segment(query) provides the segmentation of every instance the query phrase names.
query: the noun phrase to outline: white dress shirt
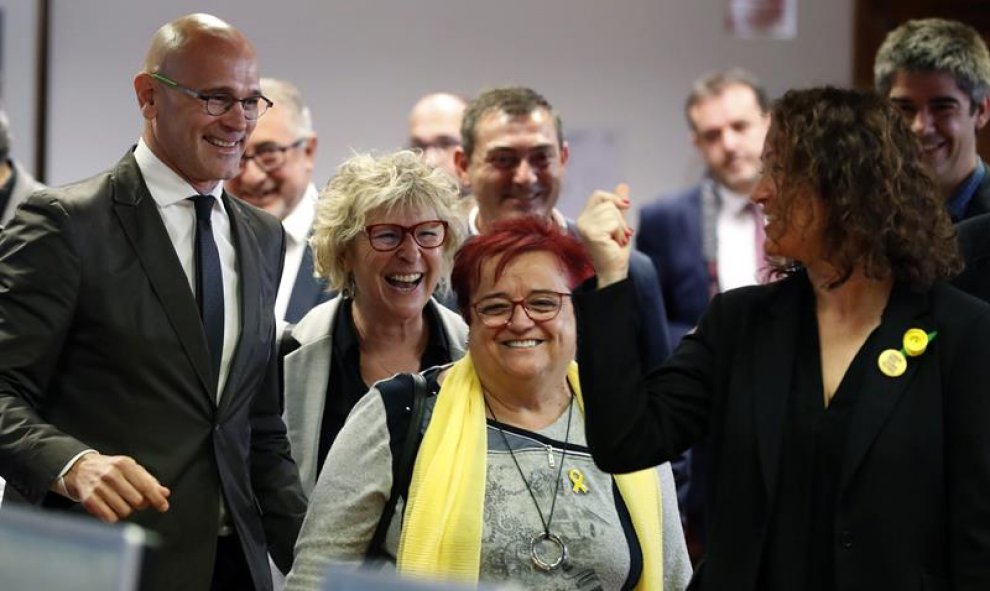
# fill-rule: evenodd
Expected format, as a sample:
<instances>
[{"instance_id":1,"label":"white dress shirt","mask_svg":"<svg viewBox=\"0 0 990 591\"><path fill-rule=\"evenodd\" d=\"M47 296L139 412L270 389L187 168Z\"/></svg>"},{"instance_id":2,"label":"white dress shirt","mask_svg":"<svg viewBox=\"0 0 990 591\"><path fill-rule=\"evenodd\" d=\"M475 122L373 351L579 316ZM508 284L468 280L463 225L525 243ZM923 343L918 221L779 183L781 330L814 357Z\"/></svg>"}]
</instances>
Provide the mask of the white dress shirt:
<instances>
[{"instance_id":1,"label":"white dress shirt","mask_svg":"<svg viewBox=\"0 0 990 591\"><path fill-rule=\"evenodd\" d=\"M276 320L282 325L284 321L305 249L309 247L308 240L315 217L315 207L318 194L316 187L310 183L300 200L292 211L282 222L286 237L286 249L283 270L274 306Z\"/></svg>"},{"instance_id":2,"label":"white dress shirt","mask_svg":"<svg viewBox=\"0 0 990 591\"><path fill-rule=\"evenodd\" d=\"M721 292L758 283L758 265L756 247L756 219L751 210L746 207L750 204L749 197L734 193L720 186L721 206L718 213L716 226L717 240L718 279Z\"/></svg>"},{"instance_id":3,"label":"white dress shirt","mask_svg":"<svg viewBox=\"0 0 990 591\"><path fill-rule=\"evenodd\" d=\"M195 298L195 242L196 220L195 204L187 198L198 193L190 184L162 162L141 139L134 153L135 159L150 193L156 204L179 261L185 273L191 292ZM230 221L222 201L222 182L218 181L210 193L215 197L211 218L212 228L220 259L224 294L224 337L217 396L218 403L227 379L239 336L241 307L236 252L232 239Z\"/></svg>"}]
</instances>

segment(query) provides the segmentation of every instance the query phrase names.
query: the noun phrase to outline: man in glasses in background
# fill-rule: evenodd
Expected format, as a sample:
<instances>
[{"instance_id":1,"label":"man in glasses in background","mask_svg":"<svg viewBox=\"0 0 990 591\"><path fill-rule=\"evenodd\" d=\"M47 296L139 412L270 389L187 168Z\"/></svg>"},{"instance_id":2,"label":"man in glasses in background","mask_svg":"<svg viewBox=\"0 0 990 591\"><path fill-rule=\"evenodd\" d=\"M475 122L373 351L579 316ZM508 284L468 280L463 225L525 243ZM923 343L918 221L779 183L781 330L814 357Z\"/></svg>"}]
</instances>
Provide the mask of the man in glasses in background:
<instances>
[{"instance_id":1,"label":"man in glasses in background","mask_svg":"<svg viewBox=\"0 0 990 591\"><path fill-rule=\"evenodd\" d=\"M459 96L444 92L438 92L425 95L416 102L409 115L409 147L422 152L424 161L429 165L445 171L455 180L459 182L453 154L461 144L461 124L467 101Z\"/></svg>"},{"instance_id":2,"label":"man in glasses in background","mask_svg":"<svg viewBox=\"0 0 990 591\"><path fill-rule=\"evenodd\" d=\"M258 122L247 142L238 175L226 181L225 189L238 197L267 211L281 220L286 236L285 262L275 302L275 317L279 322L296 323L314 306L328 299L325 283L315 278L312 256L308 243L315 215L314 209L319 192L311 181L317 145L317 136L313 128L311 113L295 86L287 82L271 78L261 78L261 92L275 103Z\"/></svg>"},{"instance_id":3,"label":"man in glasses in background","mask_svg":"<svg viewBox=\"0 0 990 591\"><path fill-rule=\"evenodd\" d=\"M533 89L507 86L486 91L470 102L465 112L460 146L456 149L455 160L460 180L473 193L476 203L467 216L470 233L482 234L494 222L503 218L530 215L547 219L574 233L576 228L555 207L560 194L570 150L564 139L560 118L547 100ZM639 320L638 335L646 370L662 362L671 352L658 279L652 263L645 255L634 251L629 273L635 286Z\"/></svg>"},{"instance_id":4,"label":"man in glasses in background","mask_svg":"<svg viewBox=\"0 0 990 591\"><path fill-rule=\"evenodd\" d=\"M237 175L248 136L271 103L261 92L254 49L241 32L211 15L184 16L158 29L133 87L145 125L138 145L110 170L73 185L35 193L24 202L0 238L0 327L0 475L29 502L91 514L106 522L130 520L154 532L158 541L144 568L142 589L272 589L266 550L284 572L291 566L293 546L306 506L281 419L277 389L273 306L284 249L281 227L274 218L226 195L221 180Z\"/></svg>"}]
</instances>

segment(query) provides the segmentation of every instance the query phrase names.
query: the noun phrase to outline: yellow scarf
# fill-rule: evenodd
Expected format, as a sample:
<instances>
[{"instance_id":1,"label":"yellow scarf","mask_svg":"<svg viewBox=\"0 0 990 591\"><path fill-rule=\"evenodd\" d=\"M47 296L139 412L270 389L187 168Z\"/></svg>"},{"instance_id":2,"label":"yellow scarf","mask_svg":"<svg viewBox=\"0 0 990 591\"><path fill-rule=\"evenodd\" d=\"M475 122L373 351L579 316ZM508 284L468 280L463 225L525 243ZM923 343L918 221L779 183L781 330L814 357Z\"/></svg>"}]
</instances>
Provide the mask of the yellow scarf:
<instances>
[{"instance_id":1,"label":"yellow scarf","mask_svg":"<svg viewBox=\"0 0 990 591\"><path fill-rule=\"evenodd\" d=\"M479 575L487 462L487 432L482 388L469 354L449 368L418 453L410 485L398 550L397 569L404 575L477 583ZM661 590L663 581L661 496L659 476L655 468L614 477L631 517L643 553L643 571L636 590ZM576 363L571 362L567 378L583 413L583 405Z\"/></svg>"}]
</instances>

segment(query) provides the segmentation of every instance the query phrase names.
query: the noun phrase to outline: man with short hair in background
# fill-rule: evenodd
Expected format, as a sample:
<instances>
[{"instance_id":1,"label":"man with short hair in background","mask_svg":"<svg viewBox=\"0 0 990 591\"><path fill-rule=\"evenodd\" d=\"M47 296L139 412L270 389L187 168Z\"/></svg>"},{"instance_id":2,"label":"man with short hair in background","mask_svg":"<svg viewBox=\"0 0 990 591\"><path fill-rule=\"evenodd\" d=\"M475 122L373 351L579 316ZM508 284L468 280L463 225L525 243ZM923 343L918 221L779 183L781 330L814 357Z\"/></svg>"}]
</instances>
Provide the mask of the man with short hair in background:
<instances>
[{"instance_id":1,"label":"man with short hair in background","mask_svg":"<svg viewBox=\"0 0 990 591\"><path fill-rule=\"evenodd\" d=\"M675 344L696 325L713 294L730 289L757 283L764 264L762 252L763 215L748 199L759 178L763 145L769 124L767 95L753 75L739 68L704 76L695 81L685 104L685 113L690 130L691 141L705 165L705 174L699 184L672 195L663 196L641 209L635 248L651 257L660 277L667 317Z\"/></svg>"},{"instance_id":2,"label":"man with short hair in background","mask_svg":"<svg viewBox=\"0 0 990 591\"><path fill-rule=\"evenodd\" d=\"M477 202L468 213L469 230L474 234L484 233L489 225L498 220L513 216L532 215L550 220L573 234L574 226L556 208L569 156L569 148L564 138L561 120L549 102L534 90L522 87L506 87L485 91L469 103L464 115L461 143L454 156L461 182L470 190ZM630 265L630 276L635 287L639 321L637 332L646 370L661 363L671 353L667 325L662 313L663 305L655 270L647 258L635 252Z\"/></svg>"},{"instance_id":3,"label":"man with short hair in background","mask_svg":"<svg viewBox=\"0 0 990 591\"><path fill-rule=\"evenodd\" d=\"M902 112L922 144L924 157L935 177L938 191L944 199L954 223L990 211L990 183L985 164L977 153L977 135L990 118L990 53L984 40L974 28L960 22L936 18L909 21L890 32L877 52L874 65L874 80L877 91L887 96Z\"/></svg>"},{"instance_id":4,"label":"man with short hair in background","mask_svg":"<svg viewBox=\"0 0 990 591\"><path fill-rule=\"evenodd\" d=\"M416 102L409 115L409 148L422 151L424 162L447 172L453 179L459 180L454 159L455 150L461 145L461 127L466 101L460 96L445 92L438 92L425 95Z\"/></svg>"},{"instance_id":5,"label":"man with short hair in background","mask_svg":"<svg viewBox=\"0 0 990 591\"><path fill-rule=\"evenodd\" d=\"M698 323L711 298L719 292L756 283L766 278L763 250L764 222L762 212L748 199L760 176L763 144L769 125L767 93L751 73L739 67L701 77L694 82L685 104L685 111L692 143L707 168L699 184L675 194L662 197L641 209L635 247L650 257L660 277L667 318L675 345ZM691 449L687 468L681 468L678 481L678 491L689 551L695 561L702 555L705 541L706 448L703 442Z\"/></svg>"},{"instance_id":6,"label":"man with short hair in background","mask_svg":"<svg viewBox=\"0 0 990 591\"><path fill-rule=\"evenodd\" d=\"M977 135L990 118L990 52L978 31L961 22L937 18L908 21L890 32L877 52L874 65L874 80L877 91L889 97L901 111L922 143L923 155L935 177L937 187L954 222L961 222L958 228L966 269L953 281L957 286L990 302L990 175L978 152Z\"/></svg>"},{"instance_id":7,"label":"man with short hair in background","mask_svg":"<svg viewBox=\"0 0 990 591\"><path fill-rule=\"evenodd\" d=\"M325 283L314 276L313 260L308 241L312 231L318 192L312 180L317 142L310 110L296 87L288 82L272 78L261 78L261 92L275 103L258 122L247 142L238 175L226 181L226 190L251 204L264 209L281 220L286 236L285 261L275 303L275 316L278 321L295 324L311 309L329 298Z\"/></svg>"}]
</instances>

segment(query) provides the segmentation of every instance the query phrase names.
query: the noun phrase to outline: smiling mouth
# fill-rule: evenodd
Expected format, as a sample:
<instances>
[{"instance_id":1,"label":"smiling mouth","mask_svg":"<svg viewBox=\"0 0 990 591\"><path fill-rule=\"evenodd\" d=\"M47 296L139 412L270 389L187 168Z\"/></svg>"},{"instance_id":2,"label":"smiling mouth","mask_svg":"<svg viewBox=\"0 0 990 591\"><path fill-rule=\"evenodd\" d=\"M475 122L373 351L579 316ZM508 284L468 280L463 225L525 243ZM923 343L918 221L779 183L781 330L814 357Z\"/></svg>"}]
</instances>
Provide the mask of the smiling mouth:
<instances>
[{"instance_id":1,"label":"smiling mouth","mask_svg":"<svg viewBox=\"0 0 990 591\"><path fill-rule=\"evenodd\" d=\"M536 339L524 339L522 340L512 340L503 342L502 345L508 348L515 349L525 349L534 348L543 342Z\"/></svg>"},{"instance_id":2,"label":"smiling mouth","mask_svg":"<svg viewBox=\"0 0 990 591\"><path fill-rule=\"evenodd\" d=\"M204 137L205 141L206 141L212 145L220 148L229 149L236 147L240 141L232 141L222 140L218 138L212 137Z\"/></svg>"},{"instance_id":3,"label":"smiling mouth","mask_svg":"<svg viewBox=\"0 0 990 591\"><path fill-rule=\"evenodd\" d=\"M410 290L415 288L422 282L424 275L423 273L406 273L404 274L392 274L385 277L386 282L391 286L399 289Z\"/></svg>"}]
</instances>

